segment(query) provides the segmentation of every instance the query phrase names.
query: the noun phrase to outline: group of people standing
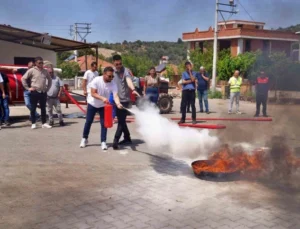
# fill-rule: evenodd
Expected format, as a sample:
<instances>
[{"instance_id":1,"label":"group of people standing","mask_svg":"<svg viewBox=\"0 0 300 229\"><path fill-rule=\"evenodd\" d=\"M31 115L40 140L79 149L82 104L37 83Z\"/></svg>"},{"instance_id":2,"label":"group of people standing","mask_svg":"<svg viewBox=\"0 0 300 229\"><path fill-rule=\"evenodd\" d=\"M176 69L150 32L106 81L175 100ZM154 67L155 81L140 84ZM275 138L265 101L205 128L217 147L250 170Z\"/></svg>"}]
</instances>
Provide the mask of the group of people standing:
<instances>
[{"instance_id":1,"label":"group of people standing","mask_svg":"<svg viewBox=\"0 0 300 229\"><path fill-rule=\"evenodd\" d=\"M36 111L38 104L39 104L41 111L41 116L42 128L50 128L54 125L53 112L54 107L59 117L59 125L64 126L63 116L59 99L62 93L63 88L63 84L59 77L54 74L54 70L52 66L50 66L45 69L44 64L42 57L36 57L34 63L29 63L28 68L25 73L22 77L22 84L24 88L24 98L28 108L30 109L30 119L32 123L31 129L36 129L37 127L36 122L39 115ZM47 117L46 106L48 109L49 123L47 123ZM29 101L25 96L28 98L29 96Z\"/></svg>"},{"instance_id":2,"label":"group of people standing","mask_svg":"<svg viewBox=\"0 0 300 229\"><path fill-rule=\"evenodd\" d=\"M185 64L186 71L182 72L182 79L178 83L182 88L182 97L180 111L182 115L179 124L185 123L186 117L186 113L190 113L190 108L191 106L192 119L192 123L196 125L196 105L195 107L196 91L197 91L199 102L200 112L203 113L204 111L204 105L205 107L205 111L208 115L210 113L209 109L208 100L208 92L210 84L210 79L207 74L203 66L200 67L199 72L194 71L191 63L187 61ZM267 112L267 104L268 92L270 87L269 80L264 71L261 71L259 77L255 80L256 92L256 111L254 116L257 117L260 115L260 108L262 104L262 108L263 107L262 111L264 117L268 117ZM234 100L236 103L236 114L242 114L239 109L240 92L242 83L243 81L239 71L235 69L233 76L229 79L228 83L230 90L230 99L228 111L228 115L233 113L233 106Z\"/></svg>"},{"instance_id":3,"label":"group of people standing","mask_svg":"<svg viewBox=\"0 0 300 229\"><path fill-rule=\"evenodd\" d=\"M181 102L180 111L182 115L178 124L185 123L186 117L186 113L189 112L189 107L191 107L192 119L192 123L196 125L196 108L195 104L196 96L196 90L198 95L199 101L200 112L203 113L205 106L205 111L208 115L210 113L209 108L208 102L208 98L209 82L210 80L203 66L200 67L199 72L194 71L191 63L186 61L185 65L186 71L183 72L181 82L178 83L182 86L182 98ZM202 105L204 101L204 106Z\"/></svg>"},{"instance_id":4,"label":"group of people standing","mask_svg":"<svg viewBox=\"0 0 300 229\"><path fill-rule=\"evenodd\" d=\"M6 72L8 70L12 71L13 74L18 73L22 74L22 78L21 78L23 89L25 105L29 109L30 113L29 118L32 124L31 126L32 130L37 128L36 122L41 118L42 124L42 128L50 128L54 125L53 112L54 107L58 115L59 121L59 126L65 126L64 122L59 99L62 93L63 87L63 83L58 76L55 75L54 71L53 66L49 66L45 68L43 60L41 57L36 57L34 61L30 61L28 64L28 68L21 68L17 69L11 68L5 68ZM1 104L0 111L0 116L1 118L0 125L3 121L6 126L10 125L9 120L9 101L12 97L8 78L5 74L1 74L0 79L0 91L1 95L0 104ZM36 111L39 103L41 111L41 115ZM47 123L47 115L46 106L48 109L49 123Z\"/></svg>"}]
</instances>

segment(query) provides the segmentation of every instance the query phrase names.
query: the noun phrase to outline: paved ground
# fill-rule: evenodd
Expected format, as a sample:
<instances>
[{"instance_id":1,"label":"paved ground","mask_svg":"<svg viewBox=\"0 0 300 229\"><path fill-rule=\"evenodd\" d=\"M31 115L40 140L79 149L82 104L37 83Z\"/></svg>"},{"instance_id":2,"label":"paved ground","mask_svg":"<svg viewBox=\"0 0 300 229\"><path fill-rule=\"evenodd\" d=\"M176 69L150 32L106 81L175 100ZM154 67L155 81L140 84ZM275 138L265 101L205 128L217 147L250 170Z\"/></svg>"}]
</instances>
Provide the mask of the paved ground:
<instances>
[{"instance_id":1,"label":"paved ground","mask_svg":"<svg viewBox=\"0 0 300 229\"><path fill-rule=\"evenodd\" d=\"M299 174L294 174L289 183L278 180L266 182L259 181L209 182L195 178L190 167L190 161L182 161L175 158L161 158L153 155L157 152L149 151L135 130L135 123L129 125L135 145L115 152L111 148L106 152L102 152L99 146L99 123L95 123L92 128L89 147L80 150L79 146L84 119L66 119L68 126L61 128L30 130L30 124L16 118L16 124L0 131L0 229L45 229L134 228L138 229L145 228L254 228L300 228L300 199ZM273 135L281 135L286 137L289 144L299 156L300 143L299 106L270 106L269 112L274 118L273 123L233 122L226 122L227 129L210 131L214 135L218 135L223 142L235 143L244 142L264 146ZM209 115L213 117L226 116L227 101L221 100L210 101L212 111L218 111ZM240 109L246 113L242 117L249 117L253 115L254 104L242 103ZM12 108L12 115L20 115L28 113L24 108ZM179 117L178 110L179 100L175 100L175 114L166 115ZM110 143L116 127L109 130L108 138ZM64 113L79 112L75 107L71 106Z\"/></svg>"}]
</instances>

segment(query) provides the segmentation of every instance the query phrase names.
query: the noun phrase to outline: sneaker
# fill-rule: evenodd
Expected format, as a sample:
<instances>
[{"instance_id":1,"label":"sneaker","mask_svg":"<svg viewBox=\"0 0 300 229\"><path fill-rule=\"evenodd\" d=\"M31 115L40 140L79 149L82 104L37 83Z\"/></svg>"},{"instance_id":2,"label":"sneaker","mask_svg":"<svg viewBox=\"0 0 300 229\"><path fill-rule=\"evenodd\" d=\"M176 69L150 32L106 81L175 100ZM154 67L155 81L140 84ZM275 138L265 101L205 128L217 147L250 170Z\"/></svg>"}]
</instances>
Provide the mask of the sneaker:
<instances>
[{"instance_id":1,"label":"sneaker","mask_svg":"<svg viewBox=\"0 0 300 229\"><path fill-rule=\"evenodd\" d=\"M4 125L6 127L10 126L11 124L7 121L5 122L3 122L5 123L1 125Z\"/></svg>"},{"instance_id":2,"label":"sneaker","mask_svg":"<svg viewBox=\"0 0 300 229\"><path fill-rule=\"evenodd\" d=\"M200 109L200 113L203 113L205 111L201 110Z\"/></svg>"},{"instance_id":3,"label":"sneaker","mask_svg":"<svg viewBox=\"0 0 300 229\"><path fill-rule=\"evenodd\" d=\"M37 129L37 128L36 124L32 124L31 129Z\"/></svg>"},{"instance_id":4,"label":"sneaker","mask_svg":"<svg viewBox=\"0 0 300 229\"><path fill-rule=\"evenodd\" d=\"M257 114L255 114L254 117L259 117L259 115Z\"/></svg>"},{"instance_id":5,"label":"sneaker","mask_svg":"<svg viewBox=\"0 0 300 229\"><path fill-rule=\"evenodd\" d=\"M65 125L64 121L60 121L59 124L61 126L65 126Z\"/></svg>"},{"instance_id":6,"label":"sneaker","mask_svg":"<svg viewBox=\"0 0 300 229\"><path fill-rule=\"evenodd\" d=\"M46 128L49 129L53 127L49 125L50 124L44 123L42 126L42 128Z\"/></svg>"},{"instance_id":7,"label":"sneaker","mask_svg":"<svg viewBox=\"0 0 300 229\"><path fill-rule=\"evenodd\" d=\"M264 117L269 117L269 116L265 114L265 115L262 116Z\"/></svg>"},{"instance_id":8,"label":"sneaker","mask_svg":"<svg viewBox=\"0 0 300 229\"><path fill-rule=\"evenodd\" d=\"M194 125L197 123L196 120L193 120L192 123Z\"/></svg>"},{"instance_id":9,"label":"sneaker","mask_svg":"<svg viewBox=\"0 0 300 229\"><path fill-rule=\"evenodd\" d=\"M102 142L101 145L102 150L107 150L108 148L106 144L106 142Z\"/></svg>"},{"instance_id":10,"label":"sneaker","mask_svg":"<svg viewBox=\"0 0 300 229\"><path fill-rule=\"evenodd\" d=\"M186 122L184 120L180 120L178 123L178 124L182 124Z\"/></svg>"},{"instance_id":11,"label":"sneaker","mask_svg":"<svg viewBox=\"0 0 300 229\"><path fill-rule=\"evenodd\" d=\"M80 145L80 148L85 148L87 143L88 143L88 140L86 138L82 138Z\"/></svg>"},{"instance_id":12,"label":"sneaker","mask_svg":"<svg viewBox=\"0 0 300 229\"><path fill-rule=\"evenodd\" d=\"M206 111L206 114L210 114L210 112L208 111Z\"/></svg>"},{"instance_id":13,"label":"sneaker","mask_svg":"<svg viewBox=\"0 0 300 229\"><path fill-rule=\"evenodd\" d=\"M237 110L236 114L242 114L242 112L238 111Z\"/></svg>"},{"instance_id":14,"label":"sneaker","mask_svg":"<svg viewBox=\"0 0 300 229\"><path fill-rule=\"evenodd\" d=\"M228 114L232 114L232 111L228 111Z\"/></svg>"}]
</instances>

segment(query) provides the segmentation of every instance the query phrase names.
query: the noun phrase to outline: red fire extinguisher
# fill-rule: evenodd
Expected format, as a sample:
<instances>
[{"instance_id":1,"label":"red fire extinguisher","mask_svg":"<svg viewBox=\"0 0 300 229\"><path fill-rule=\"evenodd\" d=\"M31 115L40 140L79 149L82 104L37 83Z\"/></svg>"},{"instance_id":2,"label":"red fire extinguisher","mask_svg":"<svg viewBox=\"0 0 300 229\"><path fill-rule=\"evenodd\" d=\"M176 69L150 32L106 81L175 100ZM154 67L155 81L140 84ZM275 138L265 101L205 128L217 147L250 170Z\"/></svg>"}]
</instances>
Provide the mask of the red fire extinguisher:
<instances>
[{"instance_id":1,"label":"red fire extinguisher","mask_svg":"<svg viewBox=\"0 0 300 229\"><path fill-rule=\"evenodd\" d=\"M113 110L113 106L110 104L106 104L104 107L104 126L107 128L111 128L113 125L113 120L112 116Z\"/></svg>"}]
</instances>

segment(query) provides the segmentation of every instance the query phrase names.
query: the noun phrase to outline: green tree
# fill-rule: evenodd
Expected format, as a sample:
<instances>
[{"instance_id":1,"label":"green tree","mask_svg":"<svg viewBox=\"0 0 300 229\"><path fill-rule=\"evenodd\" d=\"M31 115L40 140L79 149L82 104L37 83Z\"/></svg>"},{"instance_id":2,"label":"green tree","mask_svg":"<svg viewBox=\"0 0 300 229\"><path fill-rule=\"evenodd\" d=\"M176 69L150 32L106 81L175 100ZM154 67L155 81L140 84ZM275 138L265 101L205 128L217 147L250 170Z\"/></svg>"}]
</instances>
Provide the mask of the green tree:
<instances>
[{"instance_id":1,"label":"green tree","mask_svg":"<svg viewBox=\"0 0 300 229\"><path fill-rule=\"evenodd\" d=\"M190 52L190 58L193 64L194 68L194 70L198 70L201 66L204 66L207 71L211 74L212 72L213 54L213 49L212 44L208 43L204 43L204 46L205 50L203 51L199 49L197 49L195 50Z\"/></svg>"},{"instance_id":2,"label":"green tree","mask_svg":"<svg viewBox=\"0 0 300 229\"><path fill-rule=\"evenodd\" d=\"M134 76L141 77L145 76L148 72L149 68L153 66L153 62L146 56L145 55L141 56L134 55L130 54L124 54L126 55L122 55L123 65L131 70L134 75Z\"/></svg>"},{"instance_id":3,"label":"green tree","mask_svg":"<svg viewBox=\"0 0 300 229\"><path fill-rule=\"evenodd\" d=\"M96 54L95 50L94 50L90 48L85 48L87 49L82 49L78 50L78 57L86 55L89 55L96 56Z\"/></svg>"},{"instance_id":4,"label":"green tree","mask_svg":"<svg viewBox=\"0 0 300 229\"><path fill-rule=\"evenodd\" d=\"M77 74L78 76L79 70L80 72L80 67L78 63L74 62L63 62L60 66L60 67L62 70L62 77L65 78L74 78Z\"/></svg>"},{"instance_id":5,"label":"green tree","mask_svg":"<svg viewBox=\"0 0 300 229\"><path fill-rule=\"evenodd\" d=\"M66 59L71 55L73 54L73 53L69 51L67 52L59 52L56 54L57 58L57 66L60 66L65 60Z\"/></svg>"},{"instance_id":6,"label":"green tree","mask_svg":"<svg viewBox=\"0 0 300 229\"><path fill-rule=\"evenodd\" d=\"M170 79L172 79L172 78L175 74L173 67L169 64L166 66L166 77Z\"/></svg>"},{"instance_id":7,"label":"green tree","mask_svg":"<svg viewBox=\"0 0 300 229\"><path fill-rule=\"evenodd\" d=\"M98 73L100 76L103 75L102 66L103 65L99 65L98 69Z\"/></svg>"}]
</instances>

